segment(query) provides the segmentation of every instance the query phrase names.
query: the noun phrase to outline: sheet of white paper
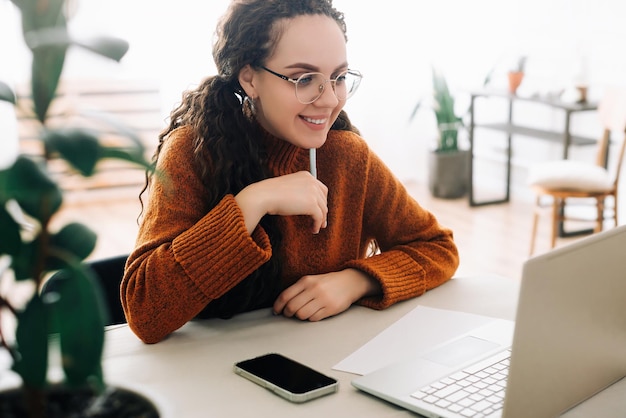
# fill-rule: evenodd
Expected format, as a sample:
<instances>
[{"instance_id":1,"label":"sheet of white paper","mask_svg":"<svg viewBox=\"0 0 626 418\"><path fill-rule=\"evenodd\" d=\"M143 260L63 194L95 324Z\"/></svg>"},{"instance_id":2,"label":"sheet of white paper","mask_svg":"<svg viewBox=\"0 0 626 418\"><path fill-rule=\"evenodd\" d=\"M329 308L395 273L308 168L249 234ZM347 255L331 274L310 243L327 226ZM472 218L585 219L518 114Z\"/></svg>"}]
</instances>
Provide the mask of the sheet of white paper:
<instances>
[{"instance_id":1,"label":"sheet of white paper","mask_svg":"<svg viewBox=\"0 0 626 418\"><path fill-rule=\"evenodd\" d=\"M372 372L386 365L412 357L469 330L491 322L495 318L456 311L418 306L384 330L371 340L334 366L333 369L355 374L362 375Z\"/></svg>"}]
</instances>

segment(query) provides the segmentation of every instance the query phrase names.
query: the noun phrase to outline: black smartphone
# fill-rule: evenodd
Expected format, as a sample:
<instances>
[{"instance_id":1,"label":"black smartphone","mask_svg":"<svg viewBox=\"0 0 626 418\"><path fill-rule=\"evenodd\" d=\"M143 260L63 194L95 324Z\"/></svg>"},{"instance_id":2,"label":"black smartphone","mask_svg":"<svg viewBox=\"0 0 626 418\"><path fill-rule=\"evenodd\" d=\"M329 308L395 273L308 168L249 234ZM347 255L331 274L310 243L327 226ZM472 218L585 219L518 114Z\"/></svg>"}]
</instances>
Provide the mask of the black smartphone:
<instances>
[{"instance_id":1,"label":"black smartphone","mask_svg":"<svg viewBox=\"0 0 626 418\"><path fill-rule=\"evenodd\" d=\"M277 353L270 353L254 358L238 362L234 366L234 371L238 374L292 402L300 403L338 391L338 381L307 366Z\"/></svg>"}]
</instances>

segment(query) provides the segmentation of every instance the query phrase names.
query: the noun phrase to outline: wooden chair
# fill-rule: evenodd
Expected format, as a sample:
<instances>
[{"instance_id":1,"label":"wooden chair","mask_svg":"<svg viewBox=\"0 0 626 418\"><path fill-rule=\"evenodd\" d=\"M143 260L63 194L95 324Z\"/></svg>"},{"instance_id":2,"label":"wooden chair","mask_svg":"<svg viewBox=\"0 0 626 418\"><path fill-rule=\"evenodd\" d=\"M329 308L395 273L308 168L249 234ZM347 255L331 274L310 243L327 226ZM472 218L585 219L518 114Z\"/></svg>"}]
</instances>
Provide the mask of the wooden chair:
<instances>
[{"instance_id":1,"label":"wooden chair","mask_svg":"<svg viewBox=\"0 0 626 418\"><path fill-rule=\"evenodd\" d=\"M604 130L602 138L598 141L595 164L589 162L570 160L548 161L531 167L528 176L528 184L536 195L536 199L533 217L530 256L534 253L538 222L541 209L546 207L542 203L547 197L551 202L551 249L555 246L559 227L565 220L582 220L565 214L565 203L575 203L579 199L595 200L595 221L594 233L601 231L604 226L607 197L613 201L612 213L608 218L612 218L616 227L618 223L618 187L620 172L626 145L626 87L608 88L599 104L598 111L599 118ZM607 159L608 151L611 144L612 132L619 137L616 157L610 168Z\"/></svg>"}]
</instances>

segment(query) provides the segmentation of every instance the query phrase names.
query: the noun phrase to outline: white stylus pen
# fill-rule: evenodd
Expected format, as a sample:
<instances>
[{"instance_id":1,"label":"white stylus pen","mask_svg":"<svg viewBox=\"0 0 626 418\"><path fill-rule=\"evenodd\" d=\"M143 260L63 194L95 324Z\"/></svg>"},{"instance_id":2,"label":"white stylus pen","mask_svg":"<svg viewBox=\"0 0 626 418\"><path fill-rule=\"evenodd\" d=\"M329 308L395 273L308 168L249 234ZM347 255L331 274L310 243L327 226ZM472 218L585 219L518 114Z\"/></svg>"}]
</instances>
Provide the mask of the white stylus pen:
<instances>
[{"instance_id":1,"label":"white stylus pen","mask_svg":"<svg viewBox=\"0 0 626 418\"><path fill-rule=\"evenodd\" d=\"M310 158L310 171L311 175L315 178L317 178L316 158L316 149L312 148L309 150Z\"/></svg>"}]
</instances>

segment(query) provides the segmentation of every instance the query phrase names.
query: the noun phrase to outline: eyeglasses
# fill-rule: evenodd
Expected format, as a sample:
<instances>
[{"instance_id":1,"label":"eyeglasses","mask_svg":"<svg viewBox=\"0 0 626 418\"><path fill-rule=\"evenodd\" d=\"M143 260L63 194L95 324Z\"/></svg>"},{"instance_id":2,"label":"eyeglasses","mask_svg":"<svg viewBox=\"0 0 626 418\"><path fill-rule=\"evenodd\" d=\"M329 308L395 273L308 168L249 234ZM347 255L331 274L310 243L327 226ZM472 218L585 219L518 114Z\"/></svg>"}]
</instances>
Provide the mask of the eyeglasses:
<instances>
[{"instance_id":1,"label":"eyeglasses","mask_svg":"<svg viewBox=\"0 0 626 418\"><path fill-rule=\"evenodd\" d=\"M307 73L303 74L296 79L288 77L262 66L261 68L274 75L295 85L295 91L296 97L301 104L310 104L317 100L323 94L327 82L330 82L334 93L338 100L346 100L352 96L356 91L361 81L362 77L361 72L354 70L345 70L333 79L326 79L324 74L315 72Z\"/></svg>"}]
</instances>

